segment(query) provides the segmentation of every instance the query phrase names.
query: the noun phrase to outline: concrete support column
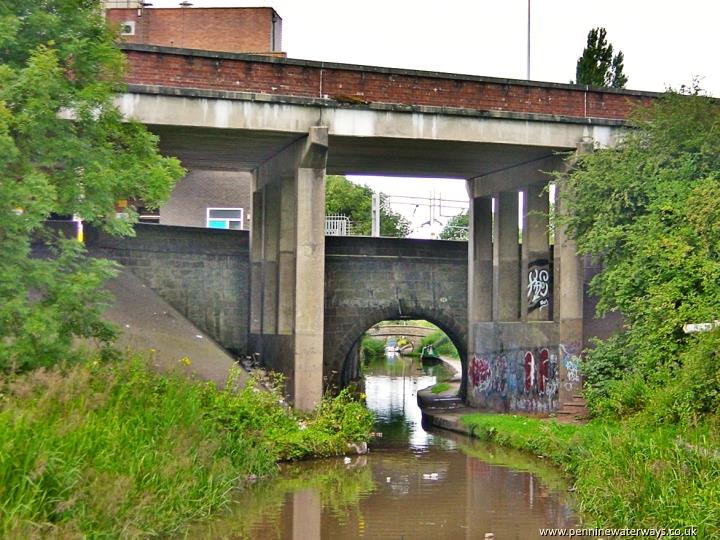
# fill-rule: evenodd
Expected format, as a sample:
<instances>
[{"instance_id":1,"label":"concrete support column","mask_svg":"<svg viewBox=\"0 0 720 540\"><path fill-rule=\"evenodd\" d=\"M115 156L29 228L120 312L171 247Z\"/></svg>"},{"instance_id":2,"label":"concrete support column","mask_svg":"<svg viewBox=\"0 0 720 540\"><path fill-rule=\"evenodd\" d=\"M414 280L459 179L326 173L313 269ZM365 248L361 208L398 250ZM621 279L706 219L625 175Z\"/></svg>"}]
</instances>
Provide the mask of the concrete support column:
<instances>
[{"instance_id":1,"label":"concrete support column","mask_svg":"<svg viewBox=\"0 0 720 540\"><path fill-rule=\"evenodd\" d=\"M518 193L514 191L504 192L496 194L493 245L493 320L498 321L519 321L520 309L520 289L518 209Z\"/></svg>"},{"instance_id":2,"label":"concrete support column","mask_svg":"<svg viewBox=\"0 0 720 540\"><path fill-rule=\"evenodd\" d=\"M560 403L566 402L582 389L582 384L579 369L579 362L583 340L583 302L584 298L583 281L584 268L582 259L577 253L576 242L567 233L564 227L558 227L555 234L556 274L558 281L558 308L560 367ZM562 200L562 192L566 188L561 181L556 184L556 211L560 217L566 213ZM578 153L590 151L582 143L578 148Z\"/></svg>"},{"instance_id":3,"label":"concrete support column","mask_svg":"<svg viewBox=\"0 0 720 540\"><path fill-rule=\"evenodd\" d=\"M250 248L251 275L250 284L251 297L250 316L250 335L259 336L262 331L262 309L263 299L262 294L263 274L262 270L263 250L264 193L262 189L257 186L258 178L255 172L253 178L252 213L252 224ZM261 353L259 342L255 339L250 343L251 352Z\"/></svg>"},{"instance_id":4,"label":"concrete support column","mask_svg":"<svg viewBox=\"0 0 720 540\"><path fill-rule=\"evenodd\" d=\"M312 409L322 398L324 291L324 275L325 169L328 139L326 127L313 127L309 133L270 159L255 171L254 217L251 249L253 264L251 315L253 339L265 365L287 376L287 391L297 407L304 410Z\"/></svg>"},{"instance_id":5,"label":"concrete support column","mask_svg":"<svg viewBox=\"0 0 720 540\"><path fill-rule=\"evenodd\" d=\"M296 271L297 237L296 225L297 213L297 203L295 174L279 179L281 183L279 256L278 260L279 266L279 278L278 287L282 295L282 300L278 307L278 335L292 335L295 327L294 323L295 315L295 290L296 284L295 275Z\"/></svg>"},{"instance_id":6,"label":"concrete support column","mask_svg":"<svg viewBox=\"0 0 720 540\"><path fill-rule=\"evenodd\" d=\"M294 357L295 376L293 393L296 406L302 409L312 409L322 397L325 277L325 166L327 157L328 129L318 127L311 130L302 155L301 166L298 170L296 182L296 233L297 237L296 270Z\"/></svg>"},{"instance_id":7,"label":"concrete support column","mask_svg":"<svg viewBox=\"0 0 720 540\"><path fill-rule=\"evenodd\" d=\"M468 289L469 322L478 322L491 321L493 312L493 263L492 224L492 197L476 197L471 196L468 243L469 254Z\"/></svg>"},{"instance_id":8,"label":"concrete support column","mask_svg":"<svg viewBox=\"0 0 720 540\"><path fill-rule=\"evenodd\" d=\"M280 187L274 182L269 182L264 188L263 248L263 300L262 333L272 335L277 333L278 301L278 266L280 219Z\"/></svg>"},{"instance_id":9,"label":"concrete support column","mask_svg":"<svg viewBox=\"0 0 720 540\"><path fill-rule=\"evenodd\" d=\"M522 305L522 319L530 321L537 320L542 321L551 320L552 285L550 269L548 225L549 201L549 195L545 184L533 184L528 186L523 190L524 196L522 259Z\"/></svg>"}]
</instances>

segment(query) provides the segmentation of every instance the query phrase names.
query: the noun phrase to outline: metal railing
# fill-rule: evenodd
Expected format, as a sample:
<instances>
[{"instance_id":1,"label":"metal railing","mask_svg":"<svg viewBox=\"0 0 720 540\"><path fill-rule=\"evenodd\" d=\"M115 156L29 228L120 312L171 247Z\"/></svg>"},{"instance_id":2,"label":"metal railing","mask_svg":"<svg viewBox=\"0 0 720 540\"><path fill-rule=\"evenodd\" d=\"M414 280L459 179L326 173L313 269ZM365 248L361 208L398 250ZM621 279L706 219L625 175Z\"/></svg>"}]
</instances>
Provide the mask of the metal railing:
<instances>
[{"instance_id":1,"label":"metal railing","mask_svg":"<svg viewBox=\"0 0 720 540\"><path fill-rule=\"evenodd\" d=\"M326 215L325 224L325 235L330 236L353 236L353 227L349 217L342 215Z\"/></svg>"}]
</instances>

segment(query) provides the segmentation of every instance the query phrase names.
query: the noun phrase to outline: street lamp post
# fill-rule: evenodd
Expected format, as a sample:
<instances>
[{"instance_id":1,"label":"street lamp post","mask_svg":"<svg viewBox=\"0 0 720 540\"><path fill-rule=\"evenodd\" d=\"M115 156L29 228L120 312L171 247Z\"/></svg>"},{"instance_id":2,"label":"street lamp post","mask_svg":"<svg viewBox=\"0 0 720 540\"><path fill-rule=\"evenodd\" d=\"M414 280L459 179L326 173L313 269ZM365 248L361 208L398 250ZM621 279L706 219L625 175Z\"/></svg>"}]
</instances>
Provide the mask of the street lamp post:
<instances>
[{"instance_id":1,"label":"street lamp post","mask_svg":"<svg viewBox=\"0 0 720 540\"><path fill-rule=\"evenodd\" d=\"M528 0L527 3L527 80L530 80L530 70L531 48L531 0Z\"/></svg>"}]
</instances>

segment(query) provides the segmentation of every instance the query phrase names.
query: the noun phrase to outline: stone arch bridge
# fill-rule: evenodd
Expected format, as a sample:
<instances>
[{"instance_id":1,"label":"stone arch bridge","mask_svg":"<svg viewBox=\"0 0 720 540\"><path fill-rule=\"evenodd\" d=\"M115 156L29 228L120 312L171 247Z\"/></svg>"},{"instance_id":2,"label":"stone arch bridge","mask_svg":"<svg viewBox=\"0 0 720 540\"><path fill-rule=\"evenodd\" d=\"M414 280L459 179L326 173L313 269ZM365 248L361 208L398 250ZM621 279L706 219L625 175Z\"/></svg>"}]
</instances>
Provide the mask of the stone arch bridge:
<instances>
[{"instance_id":1,"label":"stone arch bridge","mask_svg":"<svg viewBox=\"0 0 720 540\"><path fill-rule=\"evenodd\" d=\"M467 335L467 242L358 237L326 237L324 345L323 371L329 382L346 383L342 375L348 371L352 350L364 332L380 321L403 319L425 319L442 328L454 342L464 360ZM92 255L110 258L126 266L166 301L225 348L240 355L255 352L249 336L249 306L251 297L249 236L248 232L186 227L138 224L135 238L114 238L95 231L88 232L85 240ZM259 350L270 368L287 374L293 367L287 359Z\"/></svg>"}]
</instances>

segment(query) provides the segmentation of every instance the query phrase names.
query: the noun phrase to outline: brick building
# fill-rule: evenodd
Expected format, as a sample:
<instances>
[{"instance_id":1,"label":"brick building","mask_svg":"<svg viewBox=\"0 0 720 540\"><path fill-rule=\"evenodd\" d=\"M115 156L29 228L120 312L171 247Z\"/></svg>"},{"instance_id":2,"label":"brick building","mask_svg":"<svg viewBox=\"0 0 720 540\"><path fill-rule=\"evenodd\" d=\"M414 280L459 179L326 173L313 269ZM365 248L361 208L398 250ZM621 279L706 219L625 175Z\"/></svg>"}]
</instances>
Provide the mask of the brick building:
<instances>
[{"instance_id":1,"label":"brick building","mask_svg":"<svg viewBox=\"0 0 720 540\"><path fill-rule=\"evenodd\" d=\"M281 50L282 20L274 9L265 7L251 8L195 8L190 6L175 8L156 8L145 6L139 0L105 0L106 16L110 23L119 25L123 42L130 43L236 53L249 53L272 56L286 56ZM194 169L178 183L169 200L157 213L141 212L142 220L171 225L249 230L251 214L251 174L240 171L221 171Z\"/></svg>"},{"instance_id":2,"label":"brick building","mask_svg":"<svg viewBox=\"0 0 720 540\"><path fill-rule=\"evenodd\" d=\"M143 7L142 2L123 0L108 0L105 4L107 8L106 15L109 21L120 26L122 39L128 43L144 44L225 52L248 53L277 56L285 56L281 51L282 35L282 20L274 9L265 7L253 8L196 8L192 7L166 8Z\"/></svg>"}]
</instances>

